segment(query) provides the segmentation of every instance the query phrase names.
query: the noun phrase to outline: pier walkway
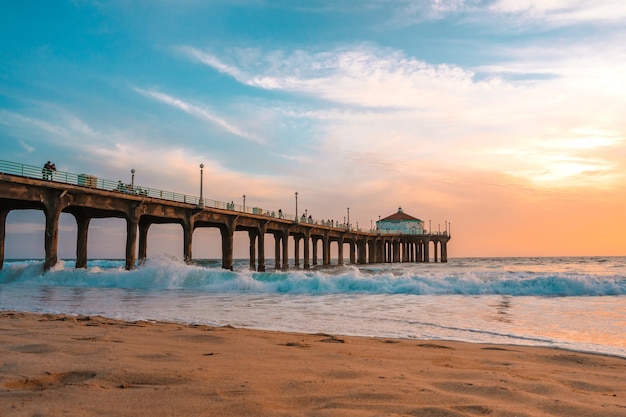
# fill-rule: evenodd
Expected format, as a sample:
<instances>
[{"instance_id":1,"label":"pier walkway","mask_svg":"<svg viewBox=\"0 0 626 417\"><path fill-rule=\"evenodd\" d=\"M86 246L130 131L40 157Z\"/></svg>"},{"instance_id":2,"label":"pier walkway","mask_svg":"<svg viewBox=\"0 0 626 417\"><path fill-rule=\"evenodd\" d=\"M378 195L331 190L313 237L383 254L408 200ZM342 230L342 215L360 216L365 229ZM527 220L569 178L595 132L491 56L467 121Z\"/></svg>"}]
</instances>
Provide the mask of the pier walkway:
<instances>
[{"instance_id":1,"label":"pier walkway","mask_svg":"<svg viewBox=\"0 0 626 417\"><path fill-rule=\"evenodd\" d=\"M47 171L37 167L0 160L0 270L4 262L7 213L13 210L43 210L46 219L44 238L45 255L44 270L48 270L58 262L59 217L62 212L72 214L77 222L76 268L87 267L87 241L90 220L96 218L121 218L126 220L126 269L131 269L146 259L149 227L153 224L179 224L182 228L185 261L192 260L192 237L195 229L205 227L218 228L221 234L222 268L232 269L234 231L248 231L250 270L265 271L265 239L268 234L274 237L274 258L277 269L288 270L289 238L294 242L294 267L308 269L316 265L331 265L331 245L337 245L337 264L344 264L344 245L348 245L348 259L351 264L398 262L447 262L447 244L450 238L449 233L423 234L404 234L355 229L348 224L341 224L269 211L256 207L249 207L176 193L96 178L90 175Z\"/></svg>"}]
</instances>

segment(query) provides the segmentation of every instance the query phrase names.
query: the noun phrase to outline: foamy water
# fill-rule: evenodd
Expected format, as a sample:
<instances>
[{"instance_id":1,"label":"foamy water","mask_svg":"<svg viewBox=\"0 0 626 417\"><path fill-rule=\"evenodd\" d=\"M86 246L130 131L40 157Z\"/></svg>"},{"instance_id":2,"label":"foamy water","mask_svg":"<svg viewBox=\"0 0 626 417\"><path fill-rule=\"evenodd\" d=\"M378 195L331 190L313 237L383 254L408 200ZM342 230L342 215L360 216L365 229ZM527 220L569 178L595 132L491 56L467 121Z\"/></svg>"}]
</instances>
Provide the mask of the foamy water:
<instances>
[{"instance_id":1,"label":"foamy water","mask_svg":"<svg viewBox=\"0 0 626 417\"><path fill-rule=\"evenodd\" d=\"M235 262L235 271L221 270L218 261L200 261L191 266L170 257L159 257L132 271L124 271L123 261L90 261L88 269L75 270L73 261L62 262L50 272L42 274L42 261L9 261L0 273L0 309L71 314L100 315L128 320L160 320L312 333L321 332L349 335L452 340L547 346L626 357L626 258L537 258L451 259L448 264L385 264L260 273L247 271L247 260Z\"/></svg>"}]
</instances>

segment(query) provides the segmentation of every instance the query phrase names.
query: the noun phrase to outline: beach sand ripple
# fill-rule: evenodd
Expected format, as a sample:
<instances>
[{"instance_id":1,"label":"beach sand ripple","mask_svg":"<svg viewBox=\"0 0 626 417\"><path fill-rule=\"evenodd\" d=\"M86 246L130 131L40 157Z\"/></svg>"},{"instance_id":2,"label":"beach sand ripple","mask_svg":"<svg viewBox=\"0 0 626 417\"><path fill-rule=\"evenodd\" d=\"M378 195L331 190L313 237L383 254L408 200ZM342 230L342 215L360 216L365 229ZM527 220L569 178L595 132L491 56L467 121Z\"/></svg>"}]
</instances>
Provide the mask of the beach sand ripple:
<instances>
[{"instance_id":1,"label":"beach sand ripple","mask_svg":"<svg viewBox=\"0 0 626 417\"><path fill-rule=\"evenodd\" d=\"M5 311L0 313L0 416L83 416L98 415L151 416L301 416L314 417L337 416L502 416L626 416L626 359L541 348L471 344L441 341L397 340L353 337L323 334L299 334L169 323L127 322L100 317L45 315Z\"/></svg>"}]
</instances>

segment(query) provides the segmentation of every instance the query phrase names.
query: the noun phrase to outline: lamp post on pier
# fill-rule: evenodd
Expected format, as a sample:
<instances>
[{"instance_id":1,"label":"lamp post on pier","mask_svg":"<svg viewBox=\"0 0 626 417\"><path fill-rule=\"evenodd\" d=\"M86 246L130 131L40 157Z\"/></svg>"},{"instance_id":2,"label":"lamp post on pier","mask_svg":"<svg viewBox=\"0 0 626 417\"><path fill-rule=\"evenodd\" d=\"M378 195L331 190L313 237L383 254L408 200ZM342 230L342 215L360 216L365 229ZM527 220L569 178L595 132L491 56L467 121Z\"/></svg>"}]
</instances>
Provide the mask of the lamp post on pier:
<instances>
[{"instance_id":1,"label":"lamp post on pier","mask_svg":"<svg viewBox=\"0 0 626 417\"><path fill-rule=\"evenodd\" d=\"M295 222L298 223L298 193L296 190L295 195Z\"/></svg>"},{"instance_id":2,"label":"lamp post on pier","mask_svg":"<svg viewBox=\"0 0 626 417\"><path fill-rule=\"evenodd\" d=\"M135 169L131 169L131 186L134 187L134 181L135 171L136 173Z\"/></svg>"},{"instance_id":3,"label":"lamp post on pier","mask_svg":"<svg viewBox=\"0 0 626 417\"><path fill-rule=\"evenodd\" d=\"M350 210L348 206L347 211L347 228L350 229L350 220L349 216L350 214Z\"/></svg>"},{"instance_id":4,"label":"lamp post on pier","mask_svg":"<svg viewBox=\"0 0 626 417\"><path fill-rule=\"evenodd\" d=\"M203 172L204 164L202 163L198 166L200 166L200 191L199 206L202 207L204 206L203 195Z\"/></svg>"},{"instance_id":5,"label":"lamp post on pier","mask_svg":"<svg viewBox=\"0 0 626 417\"><path fill-rule=\"evenodd\" d=\"M246 196L244 193L243 198L243 212L246 212Z\"/></svg>"}]
</instances>

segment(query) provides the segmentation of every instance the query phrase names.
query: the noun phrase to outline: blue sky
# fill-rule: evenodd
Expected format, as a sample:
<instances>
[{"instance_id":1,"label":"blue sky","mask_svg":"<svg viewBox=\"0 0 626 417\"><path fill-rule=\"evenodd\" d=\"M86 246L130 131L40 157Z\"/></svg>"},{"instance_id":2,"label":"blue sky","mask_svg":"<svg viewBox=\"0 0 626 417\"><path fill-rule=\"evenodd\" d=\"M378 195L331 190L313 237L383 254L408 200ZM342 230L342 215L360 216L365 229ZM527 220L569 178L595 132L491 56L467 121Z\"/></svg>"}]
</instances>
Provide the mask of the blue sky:
<instances>
[{"instance_id":1,"label":"blue sky","mask_svg":"<svg viewBox=\"0 0 626 417\"><path fill-rule=\"evenodd\" d=\"M250 205L292 213L294 191L300 192L300 206L317 218L342 219L349 206L352 222L364 226L402 206L408 213L437 225L452 222L451 256L624 254L626 195L624 186L626 81L626 3L615 0L536 0L226 1L102 1L55 1L7 2L0 17L0 140L3 159L38 166L51 159L61 171L88 173L113 180L130 181L130 168L136 169L136 184L199 195L199 163L205 163L205 197L223 201L240 201L245 193ZM10 213L8 231L13 246L7 247L7 258L42 229L41 218L31 213Z\"/></svg>"}]
</instances>

